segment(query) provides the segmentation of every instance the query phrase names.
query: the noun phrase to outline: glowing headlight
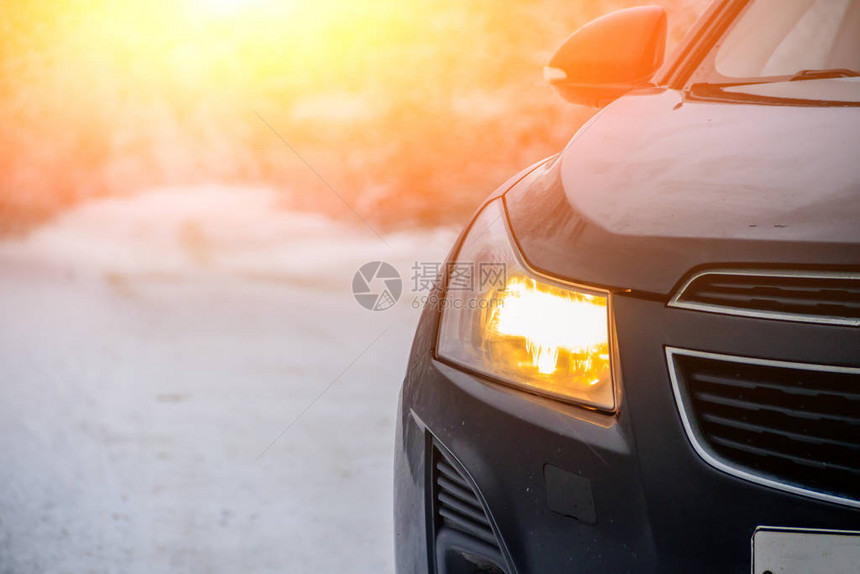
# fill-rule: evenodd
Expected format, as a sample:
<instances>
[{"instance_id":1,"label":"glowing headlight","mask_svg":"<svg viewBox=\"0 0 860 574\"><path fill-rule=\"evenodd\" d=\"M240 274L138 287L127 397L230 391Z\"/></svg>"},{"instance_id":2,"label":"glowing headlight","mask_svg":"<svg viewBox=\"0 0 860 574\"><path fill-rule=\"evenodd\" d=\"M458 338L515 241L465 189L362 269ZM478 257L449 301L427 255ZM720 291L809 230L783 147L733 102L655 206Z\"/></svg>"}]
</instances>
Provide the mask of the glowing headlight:
<instances>
[{"instance_id":1,"label":"glowing headlight","mask_svg":"<svg viewBox=\"0 0 860 574\"><path fill-rule=\"evenodd\" d=\"M449 267L446 297L443 308L437 351L441 358L507 383L544 394L605 410L614 410L615 402L611 375L608 324L608 293L571 286L535 275L527 270L512 245L501 200L497 200L486 207L476 219L461 248L456 262Z\"/></svg>"}]
</instances>

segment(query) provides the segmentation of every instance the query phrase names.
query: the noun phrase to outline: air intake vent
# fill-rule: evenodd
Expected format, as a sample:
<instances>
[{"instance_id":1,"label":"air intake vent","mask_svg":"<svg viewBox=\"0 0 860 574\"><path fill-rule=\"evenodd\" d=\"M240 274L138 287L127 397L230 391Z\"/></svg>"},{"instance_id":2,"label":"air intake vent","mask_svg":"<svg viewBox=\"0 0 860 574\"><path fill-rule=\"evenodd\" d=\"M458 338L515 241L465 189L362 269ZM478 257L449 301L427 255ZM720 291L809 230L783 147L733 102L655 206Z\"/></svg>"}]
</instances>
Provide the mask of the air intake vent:
<instances>
[{"instance_id":1,"label":"air intake vent","mask_svg":"<svg viewBox=\"0 0 860 574\"><path fill-rule=\"evenodd\" d=\"M860 326L860 274L835 272L711 270L699 273L687 282L669 304L670 306L728 314L793 321Z\"/></svg>"},{"instance_id":2,"label":"air intake vent","mask_svg":"<svg viewBox=\"0 0 860 574\"><path fill-rule=\"evenodd\" d=\"M504 574L504 554L489 517L475 488L458 463L441 447L434 444L431 448L432 478L432 497L434 532L437 545L443 544L444 548L437 548L437 571L452 574L463 572L483 572Z\"/></svg>"},{"instance_id":3,"label":"air intake vent","mask_svg":"<svg viewBox=\"0 0 860 574\"><path fill-rule=\"evenodd\" d=\"M860 369L761 360L669 349L668 353L677 398L691 439L705 459L728 471L770 485L860 507Z\"/></svg>"},{"instance_id":4,"label":"air intake vent","mask_svg":"<svg viewBox=\"0 0 860 574\"><path fill-rule=\"evenodd\" d=\"M434 447L435 455L434 481L435 507L439 527L448 527L492 545L497 546L496 538L489 520L477 495L464 475L455 467L455 463Z\"/></svg>"}]
</instances>

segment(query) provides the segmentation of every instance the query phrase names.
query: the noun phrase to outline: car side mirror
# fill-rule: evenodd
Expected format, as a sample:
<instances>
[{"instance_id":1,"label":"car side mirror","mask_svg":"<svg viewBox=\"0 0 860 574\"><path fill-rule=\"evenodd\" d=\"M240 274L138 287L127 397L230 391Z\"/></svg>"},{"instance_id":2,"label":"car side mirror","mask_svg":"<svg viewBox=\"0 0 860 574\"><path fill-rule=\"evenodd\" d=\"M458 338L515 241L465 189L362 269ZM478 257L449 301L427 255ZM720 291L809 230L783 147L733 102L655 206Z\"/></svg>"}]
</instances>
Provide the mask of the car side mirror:
<instances>
[{"instance_id":1,"label":"car side mirror","mask_svg":"<svg viewBox=\"0 0 860 574\"><path fill-rule=\"evenodd\" d=\"M667 28L667 17L664 9L657 6L643 6L616 11L590 22L572 34L560 47L544 70L544 77L562 97L571 102L597 107L605 105L635 88L645 86L662 63L665 51Z\"/></svg>"}]
</instances>

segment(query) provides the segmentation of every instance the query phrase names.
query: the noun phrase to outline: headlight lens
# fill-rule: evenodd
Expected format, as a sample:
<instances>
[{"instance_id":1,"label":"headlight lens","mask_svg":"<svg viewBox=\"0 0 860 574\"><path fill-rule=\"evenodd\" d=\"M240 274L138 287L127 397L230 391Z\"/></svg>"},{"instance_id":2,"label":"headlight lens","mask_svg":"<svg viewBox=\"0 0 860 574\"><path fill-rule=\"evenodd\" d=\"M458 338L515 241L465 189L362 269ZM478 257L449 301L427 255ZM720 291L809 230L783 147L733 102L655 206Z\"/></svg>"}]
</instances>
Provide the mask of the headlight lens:
<instances>
[{"instance_id":1,"label":"headlight lens","mask_svg":"<svg viewBox=\"0 0 860 574\"><path fill-rule=\"evenodd\" d=\"M608 293L566 285L531 273L521 261L508 234L506 216L500 199L485 207L476 219L460 250L457 260L449 266L446 296L443 307L437 353L441 358L513 385L604 410L614 410L615 401L611 375L608 324Z\"/></svg>"}]
</instances>

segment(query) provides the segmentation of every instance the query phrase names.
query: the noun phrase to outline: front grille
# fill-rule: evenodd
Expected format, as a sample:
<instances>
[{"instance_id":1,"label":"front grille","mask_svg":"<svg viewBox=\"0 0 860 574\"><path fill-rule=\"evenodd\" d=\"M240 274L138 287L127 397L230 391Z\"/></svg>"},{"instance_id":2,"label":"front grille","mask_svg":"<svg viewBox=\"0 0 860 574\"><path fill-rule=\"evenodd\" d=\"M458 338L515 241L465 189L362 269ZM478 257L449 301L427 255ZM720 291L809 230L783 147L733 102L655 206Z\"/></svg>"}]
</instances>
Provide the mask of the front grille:
<instances>
[{"instance_id":1,"label":"front grille","mask_svg":"<svg viewBox=\"0 0 860 574\"><path fill-rule=\"evenodd\" d=\"M684 285L670 303L671 306L731 314L787 320L850 325L860 325L860 274L829 272L710 270L696 275Z\"/></svg>"},{"instance_id":2,"label":"front grille","mask_svg":"<svg viewBox=\"0 0 860 574\"><path fill-rule=\"evenodd\" d=\"M860 501L860 369L845 368L749 359L670 349L668 354L678 401L695 441L717 460L756 476L852 502Z\"/></svg>"}]
</instances>

